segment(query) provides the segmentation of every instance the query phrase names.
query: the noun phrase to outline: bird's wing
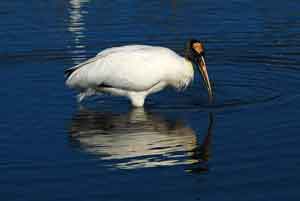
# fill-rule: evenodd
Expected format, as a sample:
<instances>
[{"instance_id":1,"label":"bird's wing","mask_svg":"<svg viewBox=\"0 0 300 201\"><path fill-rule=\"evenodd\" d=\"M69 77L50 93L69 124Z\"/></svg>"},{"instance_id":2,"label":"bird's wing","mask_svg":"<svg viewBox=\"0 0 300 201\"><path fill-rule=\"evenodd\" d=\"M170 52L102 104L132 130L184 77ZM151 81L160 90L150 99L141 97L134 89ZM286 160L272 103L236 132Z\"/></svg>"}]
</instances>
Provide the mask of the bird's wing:
<instances>
[{"instance_id":1,"label":"bird's wing","mask_svg":"<svg viewBox=\"0 0 300 201\"><path fill-rule=\"evenodd\" d=\"M104 57L114 53L126 51L136 51L134 50L149 48L149 46L141 45L129 45L125 46L108 48L100 52L94 57L83 62L77 65L72 67L65 70L64 73L67 78L75 71L80 68L98 60Z\"/></svg>"},{"instance_id":2,"label":"bird's wing","mask_svg":"<svg viewBox=\"0 0 300 201\"><path fill-rule=\"evenodd\" d=\"M116 47L108 48L104 50L99 53L98 53L96 57L101 57L106 56L113 53L120 52L125 52L134 51L138 50L143 49L153 48L153 46L141 45L125 45L127 46Z\"/></svg>"},{"instance_id":3,"label":"bird's wing","mask_svg":"<svg viewBox=\"0 0 300 201\"><path fill-rule=\"evenodd\" d=\"M111 48L100 53L96 57L78 65L80 68L72 73L66 84L72 87L87 88L92 88L103 85L126 90L140 91L147 90L164 79L164 77L169 69L170 64L175 58L180 60L178 55L172 51L166 48L147 46L125 46L117 48Z\"/></svg>"}]
</instances>

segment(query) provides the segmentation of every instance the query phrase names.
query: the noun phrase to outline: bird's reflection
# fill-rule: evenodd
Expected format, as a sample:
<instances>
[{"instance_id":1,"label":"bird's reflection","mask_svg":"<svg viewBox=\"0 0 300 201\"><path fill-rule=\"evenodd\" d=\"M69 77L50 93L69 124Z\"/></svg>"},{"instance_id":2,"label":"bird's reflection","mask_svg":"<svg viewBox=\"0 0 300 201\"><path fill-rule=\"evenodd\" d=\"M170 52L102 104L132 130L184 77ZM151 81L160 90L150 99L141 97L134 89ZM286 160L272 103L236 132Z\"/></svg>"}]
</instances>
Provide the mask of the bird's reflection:
<instances>
[{"instance_id":1,"label":"bird's reflection","mask_svg":"<svg viewBox=\"0 0 300 201\"><path fill-rule=\"evenodd\" d=\"M213 119L212 114L209 114L209 123L206 135L202 144L198 144L197 140L197 136L193 129L185 125L184 122L177 120L168 120L155 113L146 112L142 109L135 109L123 114L119 113L115 114L108 112L97 112L81 108L78 113L74 116L69 130L70 136L70 141L73 146L98 156L103 160L110 161L109 165L115 168L125 169L129 169L164 166L183 165L188 165L187 169L193 171L208 171L207 162L209 158L212 130Z\"/></svg>"}]
</instances>

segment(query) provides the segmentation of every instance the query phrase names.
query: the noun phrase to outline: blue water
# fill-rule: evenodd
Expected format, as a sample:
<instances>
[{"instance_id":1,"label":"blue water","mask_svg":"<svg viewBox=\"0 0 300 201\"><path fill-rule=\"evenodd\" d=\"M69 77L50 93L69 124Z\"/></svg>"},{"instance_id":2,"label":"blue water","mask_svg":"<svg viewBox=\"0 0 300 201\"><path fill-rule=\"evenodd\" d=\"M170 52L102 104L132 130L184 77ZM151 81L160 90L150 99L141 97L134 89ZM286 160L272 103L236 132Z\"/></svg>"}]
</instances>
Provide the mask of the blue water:
<instances>
[{"instance_id":1,"label":"blue water","mask_svg":"<svg viewBox=\"0 0 300 201\"><path fill-rule=\"evenodd\" d=\"M296 1L275 2L270 0L190 1L97 1L83 0L21 1L1 0L0 5L0 85L0 112L0 200L86 200L124 201L157 200L247 200L252 201L299 200L300 166L299 150L300 112L300 4ZM208 71L214 83L215 103L209 106L198 74L192 86L182 93L169 90L154 95L148 98L144 109L132 109L125 98L107 96L90 98L81 105L76 104L75 92L65 87L63 71L93 56L105 48L129 44L145 44L166 46L181 54L187 38L196 38L205 41Z\"/></svg>"}]
</instances>

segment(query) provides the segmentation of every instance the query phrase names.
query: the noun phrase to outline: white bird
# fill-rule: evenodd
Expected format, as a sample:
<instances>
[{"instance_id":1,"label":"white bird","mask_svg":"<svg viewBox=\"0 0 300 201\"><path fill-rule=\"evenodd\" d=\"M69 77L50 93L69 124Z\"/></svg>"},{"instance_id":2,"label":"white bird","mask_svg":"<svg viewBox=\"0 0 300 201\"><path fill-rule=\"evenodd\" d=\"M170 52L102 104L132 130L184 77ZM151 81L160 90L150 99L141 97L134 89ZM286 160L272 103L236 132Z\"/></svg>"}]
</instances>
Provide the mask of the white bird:
<instances>
[{"instance_id":1,"label":"white bird","mask_svg":"<svg viewBox=\"0 0 300 201\"><path fill-rule=\"evenodd\" d=\"M138 107L143 107L145 99L148 95L159 91L169 86L179 89L185 89L193 79L194 73L193 64L198 66L207 89L210 102L212 99L212 90L208 75L204 58L204 47L202 42L193 39L188 41L186 46L184 58L180 56L170 49L163 47L140 45L130 45L126 46L109 48L102 51L92 58L65 71L65 75L67 76L66 85L70 87L79 90L78 100L81 101L87 96L93 95L99 93L108 93L114 95L129 97L133 106Z\"/></svg>"}]
</instances>

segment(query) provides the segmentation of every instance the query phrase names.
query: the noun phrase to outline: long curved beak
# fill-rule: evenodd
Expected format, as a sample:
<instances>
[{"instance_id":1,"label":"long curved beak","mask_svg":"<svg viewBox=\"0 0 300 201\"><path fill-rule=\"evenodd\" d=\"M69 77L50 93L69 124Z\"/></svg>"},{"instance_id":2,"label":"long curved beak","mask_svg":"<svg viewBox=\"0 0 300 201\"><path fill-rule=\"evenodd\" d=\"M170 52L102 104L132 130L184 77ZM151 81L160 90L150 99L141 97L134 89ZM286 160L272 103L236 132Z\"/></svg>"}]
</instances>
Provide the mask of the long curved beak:
<instances>
[{"instance_id":1,"label":"long curved beak","mask_svg":"<svg viewBox=\"0 0 300 201\"><path fill-rule=\"evenodd\" d=\"M204 81L204 84L208 91L208 96L210 104L211 103L213 99L213 95L211 86L207 70L205 61L203 56L202 55L200 61L199 59L199 64L198 64L200 72L201 72L202 77Z\"/></svg>"}]
</instances>

